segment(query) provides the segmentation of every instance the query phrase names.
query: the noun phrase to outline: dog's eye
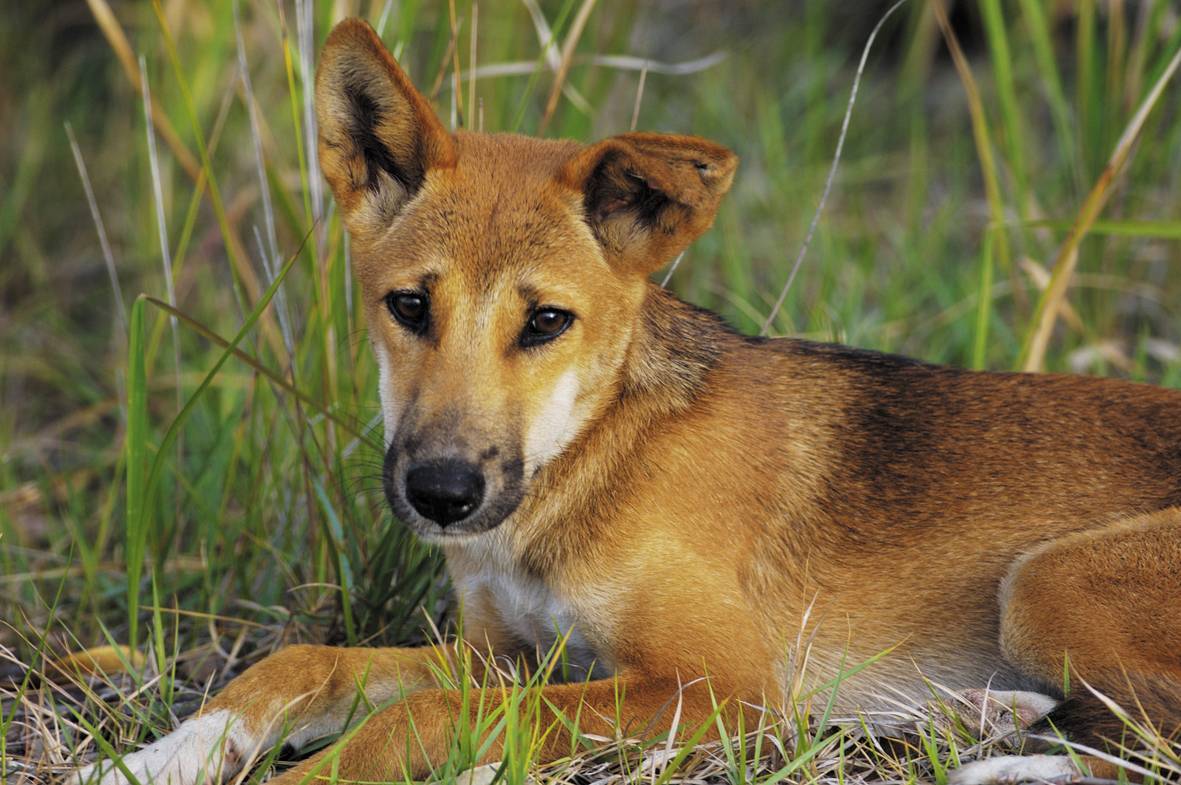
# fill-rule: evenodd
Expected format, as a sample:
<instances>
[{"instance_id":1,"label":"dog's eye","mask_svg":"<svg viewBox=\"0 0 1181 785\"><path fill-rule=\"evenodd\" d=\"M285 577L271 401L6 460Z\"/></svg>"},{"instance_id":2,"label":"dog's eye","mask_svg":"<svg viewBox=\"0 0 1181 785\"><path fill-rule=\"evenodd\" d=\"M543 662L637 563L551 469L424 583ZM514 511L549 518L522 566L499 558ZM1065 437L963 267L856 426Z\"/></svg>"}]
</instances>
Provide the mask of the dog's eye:
<instances>
[{"instance_id":1,"label":"dog's eye","mask_svg":"<svg viewBox=\"0 0 1181 785\"><path fill-rule=\"evenodd\" d=\"M533 311L528 320L520 340L522 346L532 346L552 340L562 334L572 323L574 318L573 314L567 311L551 308L542 308Z\"/></svg>"},{"instance_id":2,"label":"dog's eye","mask_svg":"<svg viewBox=\"0 0 1181 785\"><path fill-rule=\"evenodd\" d=\"M403 292L390 292L385 298L387 307L393 317L400 323L412 331L419 333L425 329L429 313L429 307L426 295L422 293L401 291Z\"/></svg>"}]
</instances>

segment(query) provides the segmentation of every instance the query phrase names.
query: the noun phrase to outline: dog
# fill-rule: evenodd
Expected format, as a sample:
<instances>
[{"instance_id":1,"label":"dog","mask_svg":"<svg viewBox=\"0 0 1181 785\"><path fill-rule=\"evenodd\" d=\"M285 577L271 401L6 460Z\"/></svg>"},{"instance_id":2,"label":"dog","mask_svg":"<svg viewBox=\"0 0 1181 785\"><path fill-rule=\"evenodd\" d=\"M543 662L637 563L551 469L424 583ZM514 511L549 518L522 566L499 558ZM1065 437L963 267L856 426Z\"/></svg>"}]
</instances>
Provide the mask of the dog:
<instances>
[{"instance_id":1,"label":"dog","mask_svg":"<svg viewBox=\"0 0 1181 785\"><path fill-rule=\"evenodd\" d=\"M716 143L692 136L628 133L589 145L508 134L448 132L366 22L347 19L329 36L315 80L320 162L351 238L378 375L387 446L382 477L395 516L441 550L465 615L464 638L477 649L530 659L562 639L573 677L542 687L541 721L560 728L546 739L542 759L570 750L556 716L580 717L583 732L611 737L617 728L668 730L674 704L686 728L788 698L788 644L807 639L810 687L819 688L851 664L891 652L843 682L833 699L837 711L885 707L878 684L919 703L931 699L931 681L955 690L991 689L1031 719L1048 711L1053 726L1084 740L1118 736L1118 720L1086 689L1059 700L1067 671L1172 734L1181 716L1181 392L1121 381L1060 375L969 372L837 345L749 337L650 282L649 277L709 228L737 170L737 156ZM474 709L434 680L432 649L299 646L285 648L248 669L176 731L144 749L76 775L81 782L167 781L179 785L225 777L283 738L294 747L342 729L356 710L358 688L379 709L336 752L330 766L342 781L425 775L448 755L458 714ZM1067 756L979 760L953 774L962 783L1075 777L1080 771ZM328 770L322 752L271 781L285 785ZM499 761L504 749L493 740L482 760Z\"/></svg>"}]
</instances>

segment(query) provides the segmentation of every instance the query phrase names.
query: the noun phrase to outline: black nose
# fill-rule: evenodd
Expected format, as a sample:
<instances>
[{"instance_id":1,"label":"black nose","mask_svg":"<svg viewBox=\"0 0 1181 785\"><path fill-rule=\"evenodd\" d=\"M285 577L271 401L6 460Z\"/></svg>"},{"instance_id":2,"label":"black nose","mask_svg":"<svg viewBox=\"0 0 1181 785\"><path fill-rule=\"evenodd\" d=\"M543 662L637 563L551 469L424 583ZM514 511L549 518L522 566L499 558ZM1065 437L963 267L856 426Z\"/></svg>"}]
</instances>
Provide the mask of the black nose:
<instances>
[{"instance_id":1,"label":"black nose","mask_svg":"<svg viewBox=\"0 0 1181 785\"><path fill-rule=\"evenodd\" d=\"M478 508L483 498L485 484L483 476L476 466L457 460L448 459L428 462L411 468L406 477L406 498L418 513L444 527L468 516Z\"/></svg>"}]
</instances>

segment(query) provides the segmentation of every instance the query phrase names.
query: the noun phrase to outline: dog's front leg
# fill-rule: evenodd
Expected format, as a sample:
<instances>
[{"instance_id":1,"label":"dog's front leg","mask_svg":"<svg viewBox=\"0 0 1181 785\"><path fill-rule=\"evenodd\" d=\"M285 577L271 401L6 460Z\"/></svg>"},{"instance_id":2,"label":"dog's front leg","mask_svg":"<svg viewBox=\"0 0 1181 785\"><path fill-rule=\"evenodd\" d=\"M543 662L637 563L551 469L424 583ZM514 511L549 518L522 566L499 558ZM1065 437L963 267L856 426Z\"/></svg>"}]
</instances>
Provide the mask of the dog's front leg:
<instances>
[{"instance_id":1,"label":"dog's front leg","mask_svg":"<svg viewBox=\"0 0 1181 785\"><path fill-rule=\"evenodd\" d=\"M407 777L421 780L448 758L459 730L474 728L478 712L491 719L505 699L505 692L497 688L470 695L466 709L458 691L424 690L377 713L351 735L270 782L274 785L294 785L335 778L341 782L380 782ZM652 737L668 731L676 716L681 735L687 737L708 722L707 735L716 735L715 724L710 721L716 706L708 685L701 680L681 688L676 680L633 673L586 683L552 685L542 688L539 704L531 704L527 695L524 706L538 705L540 728L549 730L538 762L551 762L577 750L568 724L559 720L559 714L577 727L580 733L612 738L618 729L626 734ZM486 751L472 766L504 759L504 737L480 738L478 748L488 742ZM732 701L724 705L727 716L742 704Z\"/></svg>"},{"instance_id":2,"label":"dog's front leg","mask_svg":"<svg viewBox=\"0 0 1181 785\"><path fill-rule=\"evenodd\" d=\"M311 739L341 730L352 721L360 721L367 713L366 701L380 704L434 683L430 663L440 663L437 650L430 648L338 648L326 646L300 645L287 647L257 663L236 678L197 714L154 744L124 756L120 763L105 760L78 771L71 781L78 784L119 785L130 782L124 768L140 782L162 785L189 785L218 782L238 772L251 761L281 741L298 748Z\"/></svg>"}]
</instances>

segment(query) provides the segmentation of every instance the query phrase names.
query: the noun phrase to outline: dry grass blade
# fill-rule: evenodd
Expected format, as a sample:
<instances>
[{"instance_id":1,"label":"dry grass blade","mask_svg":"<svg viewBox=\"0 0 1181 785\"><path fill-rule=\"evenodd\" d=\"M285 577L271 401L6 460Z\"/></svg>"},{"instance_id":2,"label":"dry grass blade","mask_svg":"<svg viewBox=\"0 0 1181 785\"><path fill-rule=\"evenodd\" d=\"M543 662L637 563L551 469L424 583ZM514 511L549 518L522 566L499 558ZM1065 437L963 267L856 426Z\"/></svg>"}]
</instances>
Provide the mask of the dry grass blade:
<instances>
[{"instance_id":1,"label":"dry grass blade","mask_svg":"<svg viewBox=\"0 0 1181 785\"><path fill-rule=\"evenodd\" d=\"M141 295L145 301L167 312L171 318L179 320L195 331L252 368L265 377L272 383L297 399L302 403L338 425L357 439L365 442L375 449L380 449L381 445L371 439L367 432L353 421L336 413L331 407L317 400L243 350L239 348L231 341L221 336L201 321L157 298L146 295Z\"/></svg>"},{"instance_id":2,"label":"dry grass blade","mask_svg":"<svg viewBox=\"0 0 1181 785\"><path fill-rule=\"evenodd\" d=\"M727 58L729 53L722 49L694 59L675 63L669 63L628 55L594 55L583 58L573 58L576 63L587 63L606 68L657 73L665 75L687 75L706 70L718 64Z\"/></svg>"},{"instance_id":3,"label":"dry grass blade","mask_svg":"<svg viewBox=\"0 0 1181 785\"><path fill-rule=\"evenodd\" d=\"M637 128L642 100L648 71L648 65L646 61L640 73L629 130L634 132Z\"/></svg>"},{"instance_id":4,"label":"dry grass blade","mask_svg":"<svg viewBox=\"0 0 1181 785\"><path fill-rule=\"evenodd\" d=\"M1004 212L989 128L980 92L970 66L947 16L942 0L934 0L931 5L965 92L972 126L974 143L979 157L991 222L994 227L1002 227L1004 223ZM1013 275L1007 235L1001 228L994 231L994 240L1002 269ZM1015 288L1017 280L1012 278Z\"/></svg>"},{"instance_id":5,"label":"dry grass blade","mask_svg":"<svg viewBox=\"0 0 1181 785\"><path fill-rule=\"evenodd\" d=\"M854 79L833 158L822 194L812 218L803 242L786 281L760 330L760 336L766 335L783 305L804 260L835 179L858 91L870 50L875 39L884 24L907 0L897 0L878 21L867 40L862 52L857 71Z\"/></svg>"},{"instance_id":6,"label":"dry grass blade","mask_svg":"<svg viewBox=\"0 0 1181 785\"><path fill-rule=\"evenodd\" d=\"M585 28L595 4L596 0L583 0L564 43L561 59L539 128L538 134L543 135L557 109L558 101L562 93L562 89L569 71L577 44Z\"/></svg>"},{"instance_id":7,"label":"dry grass blade","mask_svg":"<svg viewBox=\"0 0 1181 785\"><path fill-rule=\"evenodd\" d=\"M680 76L702 72L720 63L728 57L727 51L714 51L704 56L690 60L670 63L632 55L593 55L577 56L572 59L572 64L595 66L614 70ZM461 80L468 81L478 78L531 75L545 69L556 70L547 57L545 64L535 60L493 63L466 70L461 75ZM566 84L562 90L571 100L589 107L584 98Z\"/></svg>"},{"instance_id":8,"label":"dry grass blade","mask_svg":"<svg viewBox=\"0 0 1181 785\"><path fill-rule=\"evenodd\" d=\"M233 5L233 17L239 74L249 121L250 133L264 221L266 245L259 241L261 262L269 284L273 280L282 262L278 245L275 213L270 186L266 174L266 167L262 144L262 124L252 82L240 23L239 4L235 1ZM289 316L284 287L281 285L276 295L276 311L285 348L294 368L296 363L296 355L293 330ZM170 303L175 306L175 301L170 298Z\"/></svg>"},{"instance_id":9,"label":"dry grass blade","mask_svg":"<svg viewBox=\"0 0 1181 785\"><path fill-rule=\"evenodd\" d=\"M168 302L175 307L177 303L176 298L170 245L168 239L167 224L165 212L162 180L154 133L150 118L152 100L145 59L141 56L139 60L139 71L141 76L143 101L146 124L145 130L148 153L149 169L151 176L154 212L164 274ZM175 320L172 321L175 338ZM179 370L179 356L176 364Z\"/></svg>"},{"instance_id":10,"label":"dry grass blade","mask_svg":"<svg viewBox=\"0 0 1181 785\"><path fill-rule=\"evenodd\" d=\"M685 254L684 250L677 256L669 267L664 277L661 282L661 288L667 287L667 286L673 275L679 266Z\"/></svg>"},{"instance_id":11,"label":"dry grass blade","mask_svg":"<svg viewBox=\"0 0 1181 785\"><path fill-rule=\"evenodd\" d=\"M132 48L122 28L106 0L86 0L97 24L116 55L129 81L136 90L142 93L143 86L140 80L140 74ZM151 120L182 166L195 182L201 174L201 167L197 160L181 140L168 117L160 106L153 102L151 106Z\"/></svg>"},{"instance_id":12,"label":"dry grass blade","mask_svg":"<svg viewBox=\"0 0 1181 785\"><path fill-rule=\"evenodd\" d=\"M385 0L378 16L378 20L375 25L375 29L379 37L385 36L383 35L394 5L393 0Z\"/></svg>"},{"instance_id":13,"label":"dry grass blade","mask_svg":"<svg viewBox=\"0 0 1181 785\"><path fill-rule=\"evenodd\" d=\"M545 61L547 67L556 73L560 66L561 58L556 42L556 37L547 21L536 0L522 0L530 16L541 51L541 56ZM528 61L527 65L535 67L534 61Z\"/></svg>"},{"instance_id":14,"label":"dry grass blade","mask_svg":"<svg viewBox=\"0 0 1181 785\"><path fill-rule=\"evenodd\" d=\"M1140 105L1118 141L1106 165L1081 206L1072 229L1057 254L1049 287L1040 298L1034 320L1034 326L1024 348L1021 368L1026 371L1042 370L1050 338L1064 299L1070 278L1077 264L1079 246L1099 215L1111 194L1116 180L1125 167L1149 114L1158 102L1166 86L1181 65L1180 47Z\"/></svg>"},{"instance_id":15,"label":"dry grass blade","mask_svg":"<svg viewBox=\"0 0 1181 785\"><path fill-rule=\"evenodd\" d=\"M478 2L473 2L471 8L472 19L471 21L469 57L469 70L473 74L468 87L468 108L467 117L469 123L474 123L476 116L476 79L474 75L477 71L477 47L478 21Z\"/></svg>"},{"instance_id":16,"label":"dry grass blade","mask_svg":"<svg viewBox=\"0 0 1181 785\"><path fill-rule=\"evenodd\" d=\"M455 5L455 0L448 0L448 6L450 30L450 36L453 43L449 48L453 60L452 79L451 112L450 125L453 130L459 127L461 120L458 116L458 108L463 104L462 87L459 76L460 70L458 43L458 20Z\"/></svg>"},{"instance_id":17,"label":"dry grass blade","mask_svg":"<svg viewBox=\"0 0 1181 785\"><path fill-rule=\"evenodd\" d=\"M162 180L155 138L154 126L151 120L151 111L152 99L145 58L141 55L138 60L139 71L142 88L141 92L145 119L145 132L152 187L153 203L167 299L174 308L177 304L174 271L167 229ZM177 409L182 405L182 391L181 376L182 366L176 318L170 318L170 327L173 352ZM178 441L178 452L182 449Z\"/></svg>"},{"instance_id":18,"label":"dry grass blade","mask_svg":"<svg viewBox=\"0 0 1181 785\"><path fill-rule=\"evenodd\" d=\"M561 64L561 54L559 50L556 36L535 0L522 0L530 16L540 50L539 57L529 61L498 64L491 65L489 73L505 69L503 76L512 73L531 75L538 72L543 66L556 74ZM591 114L595 111L590 102L568 83L562 86L562 93L581 111ZM482 78L486 73L486 69L481 67L478 74ZM575 62L581 60L575 57Z\"/></svg>"},{"instance_id":19,"label":"dry grass blade","mask_svg":"<svg viewBox=\"0 0 1181 785\"><path fill-rule=\"evenodd\" d=\"M87 201L96 229L102 254L110 279L116 306L117 316L123 333L127 333L127 310L122 296L114 257L81 150L77 142L70 124L66 122L65 129L76 165L83 185Z\"/></svg>"},{"instance_id":20,"label":"dry grass blade","mask_svg":"<svg viewBox=\"0 0 1181 785\"><path fill-rule=\"evenodd\" d=\"M300 75L302 83L302 103L305 153L309 172L319 173L319 166L316 117L313 104L314 94L314 23L312 3L308 0L297 4L296 22ZM323 179L317 174L308 177L308 189L312 204L312 219L319 223L324 213ZM390 9L391 3L387 2L379 28L384 26L384 20ZM326 230L324 225L316 246L322 247Z\"/></svg>"},{"instance_id":21,"label":"dry grass blade","mask_svg":"<svg viewBox=\"0 0 1181 785\"><path fill-rule=\"evenodd\" d=\"M212 170L198 161L181 140L170 120L158 103L153 100L150 105L152 123L173 152L178 161L195 184L198 193L203 193L209 198L216 215L224 217L219 195L212 177ZM100 29L120 62L127 77L134 89L142 94L143 86L135 55L122 28L106 0L86 0ZM247 255L234 227L227 219L222 226L228 255L246 293L252 300L257 298L262 289L252 269L242 261ZM269 313L264 316L263 331L268 341L281 353L285 349L273 316ZM193 125L200 146L203 137L200 127ZM157 16L164 25L162 12ZM174 68L179 70L179 62L174 62ZM182 92L188 89L182 84Z\"/></svg>"},{"instance_id":22,"label":"dry grass blade","mask_svg":"<svg viewBox=\"0 0 1181 785\"><path fill-rule=\"evenodd\" d=\"M235 276L235 283L252 303L257 301L264 288L262 287L226 209L210 158L210 148L198 118L196 106L181 64L177 43L168 24L162 4L157 0L153 0L152 8L158 22L164 46L179 88L184 108L189 120L201 160L200 172L204 174L207 183L206 194L210 202L229 260L231 270ZM273 313L263 313L262 326L263 337L274 347L275 352L281 356L287 351Z\"/></svg>"}]
</instances>

